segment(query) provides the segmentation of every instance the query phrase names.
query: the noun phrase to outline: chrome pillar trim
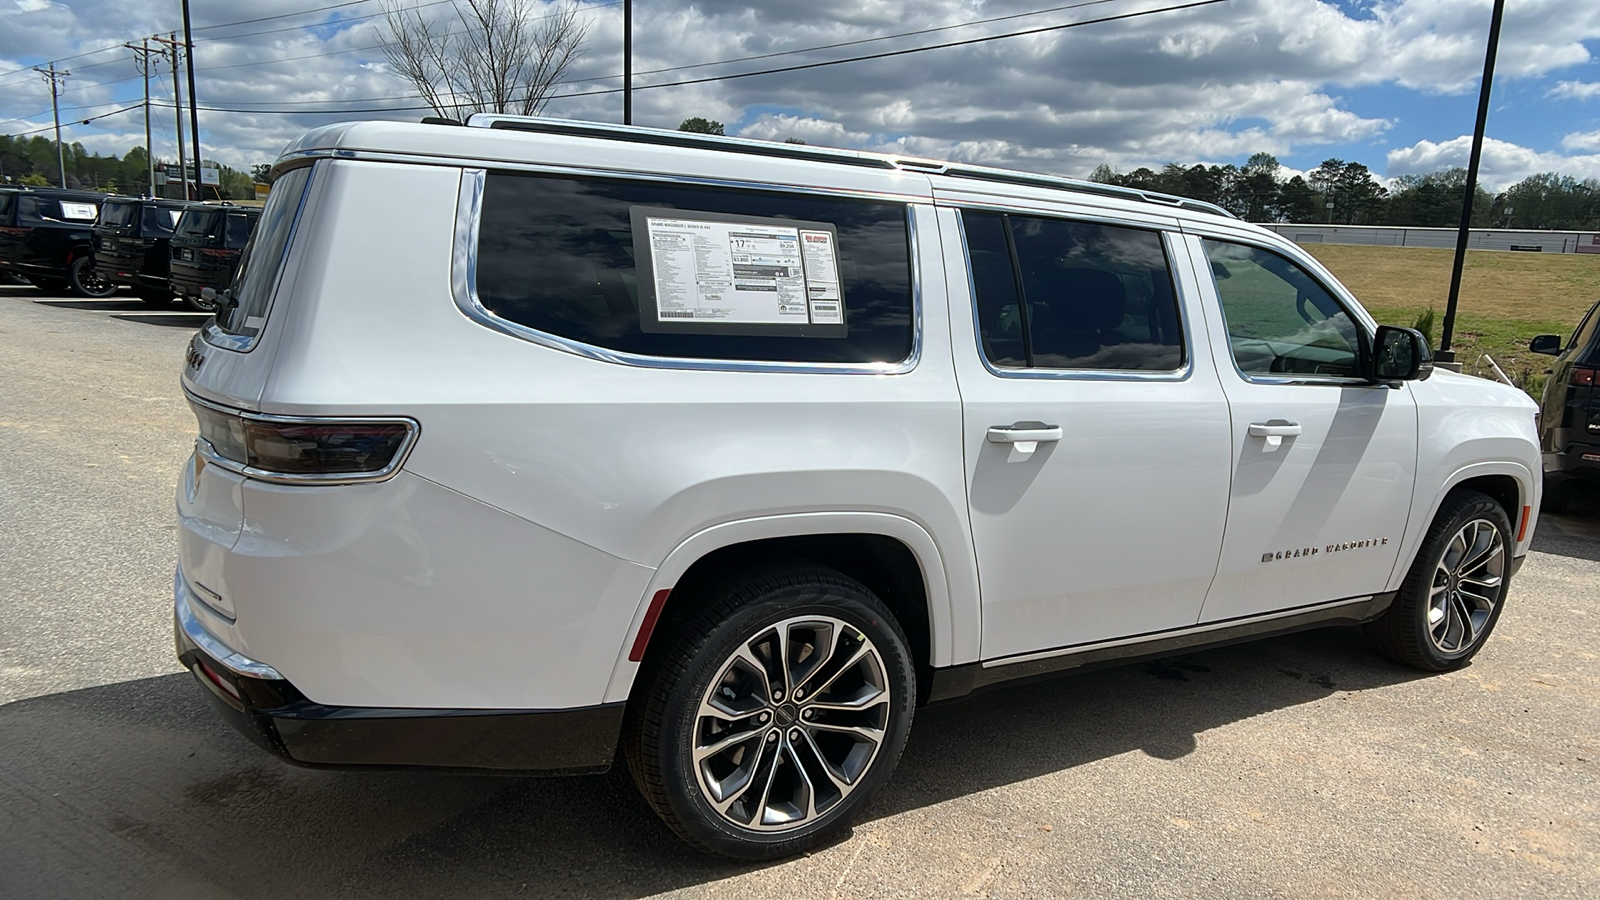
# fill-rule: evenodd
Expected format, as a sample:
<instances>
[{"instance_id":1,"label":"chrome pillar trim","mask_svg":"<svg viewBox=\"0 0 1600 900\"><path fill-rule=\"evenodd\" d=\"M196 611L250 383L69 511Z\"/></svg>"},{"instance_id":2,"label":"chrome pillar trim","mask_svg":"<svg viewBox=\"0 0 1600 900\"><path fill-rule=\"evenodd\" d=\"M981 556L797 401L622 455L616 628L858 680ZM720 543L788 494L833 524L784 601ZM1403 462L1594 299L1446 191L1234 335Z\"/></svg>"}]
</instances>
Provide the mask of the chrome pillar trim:
<instances>
[{"instance_id":1,"label":"chrome pillar trim","mask_svg":"<svg viewBox=\"0 0 1600 900\"><path fill-rule=\"evenodd\" d=\"M911 242L913 343L908 357L898 362L860 363L797 363L777 361L731 360L647 356L600 347L531 328L499 317L483 305L476 289L479 237L487 169L469 168L462 170L452 254L451 287L455 304L466 317L492 330L536 344L597 361L646 368L702 371L872 375L896 375L911 372L918 364L922 349L922 319L924 314L920 286L920 262L916 246L915 207L906 205L908 238Z\"/></svg>"},{"instance_id":2,"label":"chrome pillar trim","mask_svg":"<svg viewBox=\"0 0 1600 900\"><path fill-rule=\"evenodd\" d=\"M177 625L192 643L234 674L252 678L284 680L283 676L273 667L245 656L229 647L209 632L197 619L192 608L193 598L192 590L185 580L180 569L174 575L174 606Z\"/></svg>"}]
</instances>

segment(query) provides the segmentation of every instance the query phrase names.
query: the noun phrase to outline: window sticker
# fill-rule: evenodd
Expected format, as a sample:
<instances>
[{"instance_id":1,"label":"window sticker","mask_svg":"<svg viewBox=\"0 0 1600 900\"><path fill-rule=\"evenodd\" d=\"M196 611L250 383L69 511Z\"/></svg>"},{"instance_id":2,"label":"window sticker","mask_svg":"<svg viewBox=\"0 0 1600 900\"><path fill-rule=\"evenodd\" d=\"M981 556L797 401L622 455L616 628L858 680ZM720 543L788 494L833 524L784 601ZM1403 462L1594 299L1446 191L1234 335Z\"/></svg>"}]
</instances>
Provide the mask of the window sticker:
<instances>
[{"instance_id":1,"label":"window sticker","mask_svg":"<svg viewBox=\"0 0 1600 900\"><path fill-rule=\"evenodd\" d=\"M62 201L60 205L62 210L62 217L66 219L93 220L97 217L98 210L95 204L89 203Z\"/></svg>"},{"instance_id":2,"label":"window sticker","mask_svg":"<svg viewBox=\"0 0 1600 900\"><path fill-rule=\"evenodd\" d=\"M661 208L637 207L630 208L639 276L640 328L647 332L675 332L822 337L843 337L847 334L842 285L839 273L836 229L831 224Z\"/></svg>"},{"instance_id":3,"label":"window sticker","mask_svg":"<svg viewBox=\"0 0 1600 900\"><path fill-rule=\"evenodd\" d=\"M169 209L165 211L170 217L172 226L175 228L181 216L183 210L177 209Z\"/></svg>"}]
</instances>

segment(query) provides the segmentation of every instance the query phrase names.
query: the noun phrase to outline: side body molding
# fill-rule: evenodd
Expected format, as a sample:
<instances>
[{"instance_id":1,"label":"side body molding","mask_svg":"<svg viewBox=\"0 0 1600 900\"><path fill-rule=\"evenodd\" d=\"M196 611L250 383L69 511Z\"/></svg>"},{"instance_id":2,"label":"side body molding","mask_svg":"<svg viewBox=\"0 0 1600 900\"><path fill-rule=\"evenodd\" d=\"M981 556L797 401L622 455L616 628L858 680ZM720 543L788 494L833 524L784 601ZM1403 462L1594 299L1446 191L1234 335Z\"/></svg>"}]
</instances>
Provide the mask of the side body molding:
<instances>
[{"instance_id":1,"label":"side body molding","mask_svg":"<svg viewBox=\"0 0 1600 900\"><path fill-rule=\"evenodd\" d=\"M620 646L612 676L605 695L606 703L627 700L639 664L628 660L628 652L645 617L650 599L656 592L670 589L696 561L716 549L757 540L819 534L874 534L899 540L911 550L922 572L928 608L931 663L936 669L978 660L981 624L976 570L950 573L945 570L945 556L928 530L905 516L878 512L821 512L769 516L739 520L708 527L683 541L664 559L641 597L630 627Z\"/></svg>"}]
</instances>

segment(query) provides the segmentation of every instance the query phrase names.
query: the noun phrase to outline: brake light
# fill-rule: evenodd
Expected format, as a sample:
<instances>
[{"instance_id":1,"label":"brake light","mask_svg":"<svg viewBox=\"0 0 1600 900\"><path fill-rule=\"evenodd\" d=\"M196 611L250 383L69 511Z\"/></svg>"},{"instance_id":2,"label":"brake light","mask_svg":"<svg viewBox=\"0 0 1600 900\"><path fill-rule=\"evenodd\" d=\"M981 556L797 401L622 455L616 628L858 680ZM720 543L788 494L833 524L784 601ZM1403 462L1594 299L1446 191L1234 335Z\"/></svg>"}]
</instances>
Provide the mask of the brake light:
<instances>
[{"instance_id":1,"label":"brake light","mask_svg":"<svg viewBox=\"0 0 1600 900\"><path fill-rule=\"evenodd\" d=\"M28 234L28 229L24 228L5 226L7 227L0 227L0 233L16 236Z\"/></svg>"},{"instance_id":2,"label":"brake light","mask_svg":"<svg viewBox=\"0 0 1600 900\"><path fill-rule=\"evenodd\" d=\"M1570 380L1570 384L1574 386L1592 386L1596 383L1597 370L1593 368L1579 367L1574 367Z\"/></svg>"},{"instance_id":3,"label":"brake light","mask_svg":"<svg viewBox=\"0 0 1600 900\"><path fill-rule=\"evenodd\" d=\"M400 466L420 427L410 419L349 419L283 417L233 411L190 400L199 424L200 435L216 464L259 479L292 483L342 483L377 480L390 476Z\"/></svg>"},{"instance_id":4,"label":"brake light","mask_svg":"<svg viewBox=\"0 0 1600 900\"><path fill-rule=\"evenodd\" d=\"M200 248L199 253L205 256L217 258L230 258L237 255L239 251L227 249L222 249Z\"/></svg>"}]
</instances>

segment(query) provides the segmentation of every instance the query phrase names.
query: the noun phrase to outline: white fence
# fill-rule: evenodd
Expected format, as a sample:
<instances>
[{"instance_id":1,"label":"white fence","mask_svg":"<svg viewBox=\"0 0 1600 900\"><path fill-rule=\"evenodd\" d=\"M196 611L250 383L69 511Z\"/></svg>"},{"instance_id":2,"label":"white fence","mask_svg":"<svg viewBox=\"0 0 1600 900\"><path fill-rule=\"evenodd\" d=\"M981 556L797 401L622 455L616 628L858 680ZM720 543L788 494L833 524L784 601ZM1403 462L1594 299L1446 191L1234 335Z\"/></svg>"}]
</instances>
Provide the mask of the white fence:
<instances>
[{"instance_id":1,"label":"white fence","mask_svg":"<svg viewBox=\"0 0 1600 900\"><path fill-rule=\"evenodd\" d=\"M1421 227L1267 224L1263 225L1297 243L1315 243L1440 248L1455 248L1458 229ZM1557 253L1600 253L1600 233L1586 232L1494 229L1472 229L1469 235L1468 249Z\"/></svg>"}]
</instances>

